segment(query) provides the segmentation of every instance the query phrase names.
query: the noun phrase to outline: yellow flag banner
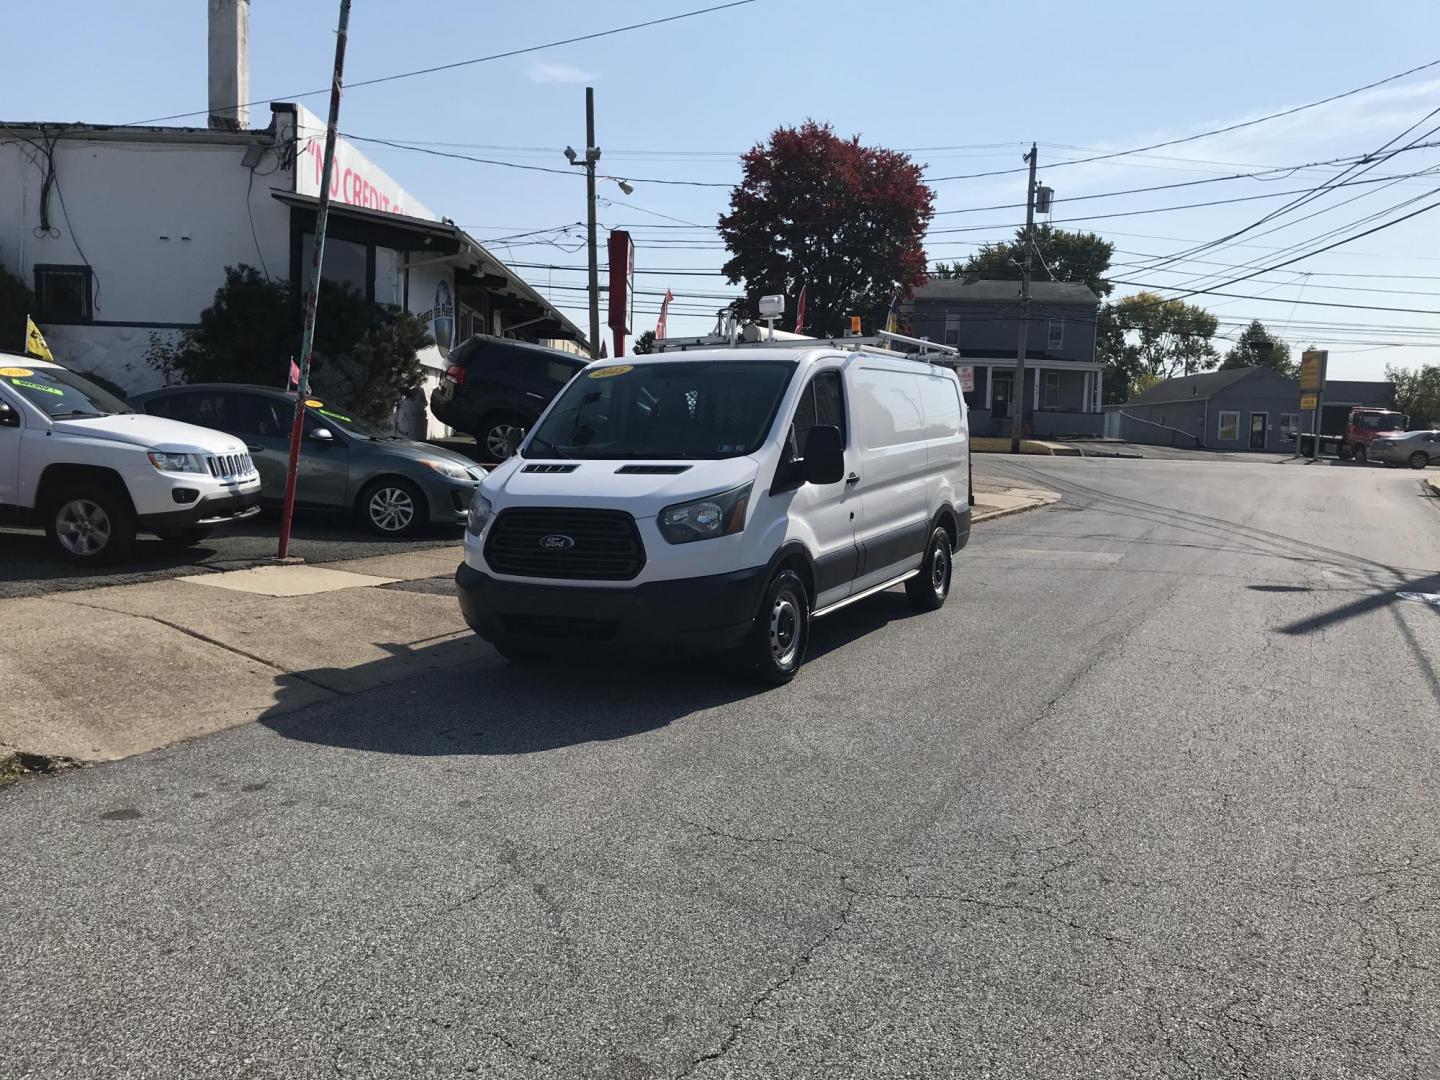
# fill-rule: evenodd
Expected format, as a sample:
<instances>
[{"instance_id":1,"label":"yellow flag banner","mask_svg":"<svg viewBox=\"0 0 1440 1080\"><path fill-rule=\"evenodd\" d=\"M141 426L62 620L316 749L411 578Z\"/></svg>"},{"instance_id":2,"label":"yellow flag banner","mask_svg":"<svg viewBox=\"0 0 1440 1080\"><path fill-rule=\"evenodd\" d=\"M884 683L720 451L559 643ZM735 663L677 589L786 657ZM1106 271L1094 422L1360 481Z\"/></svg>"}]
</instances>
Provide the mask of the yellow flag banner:
<instances>
[{"instance_id":1,"label":"yellow flag banner","mask_svg":"<svg viewBox=\"0 0 1440 1080\"><path fill-rule=\"evenodd\" d=\"M47 361L53 362L53 357L41 332L33 320L27 314L26 340L25 353Z\"/></svg>"}]
</instances>

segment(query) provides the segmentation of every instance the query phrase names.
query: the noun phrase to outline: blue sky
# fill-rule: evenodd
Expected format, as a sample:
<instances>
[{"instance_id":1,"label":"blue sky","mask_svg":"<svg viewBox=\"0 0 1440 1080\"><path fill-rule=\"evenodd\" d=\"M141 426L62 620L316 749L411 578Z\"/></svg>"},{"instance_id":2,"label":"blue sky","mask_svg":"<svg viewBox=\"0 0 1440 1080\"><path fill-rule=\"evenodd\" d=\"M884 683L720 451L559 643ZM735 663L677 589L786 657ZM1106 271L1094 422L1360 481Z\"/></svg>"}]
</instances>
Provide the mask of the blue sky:
<instances>
[{"instance_id":1,"label":"blue sky","mask_svg":"<svg viewBox=\"0 0 1440 1080\"><path fill-rule=\"evenodd\" d=\"M727 188L661 185L656 178L727 184L738 177L737 155L776 127L814 117L874 144L916 150L932 177L1016 166L1031 139L1040 142L1042 177L1058 199L1311 162L1374 150L1440 105L1440 67L1322 108L1145 155L1066 167L1062 160L1179 137L1322 98L1440 58L1440 6L1429 0L1185 5L758 0L749 5L577 45L351 91L342 106L342 131L525 164L564 165L558 149L583 143L583 86L595 86L602 171L635 179L632 197L602 183L601 224L635 226L640 270L642 289L677 292L672 330L702 332L716 309L735 289L713 274L724 258L710 227L726 203ZM9 50L0 83L8 119L131 122L205 107L205 5L194 0L144 0L128 6L91 0L52 0L7 12ZM1334 377L1379 377L1386 363L1440 363L1440 314L1338 308L1338 303L1440 310L1439 211L1227 290L1265 299L1194 297L1226 322L1258 315L1294 345L1329 347ZM541 0L527 4L357 0L352 16L347 78L352 81L498 52L707 6L705 0L636 0L623 6ZM1361 217L1440 188L1437 175L1345 189L1291 216L1358 199L1277 232L1199 256L1214 263L1145 267L1146 260L1225 235L1286 202L1280 198L1079 223L1114 241L1133 281L1170 286L1256 259ZM582 179L492 166L367 145L363 148L417 196L485 241L583 220ZM287 100L327 84L337 5L327 0L253 0L251 97ZM939 228L978 228L929 237L931 258L964 257L979 241L1007 236L1018 212L973 210L1023 199L1022 175L938 183ZM1337 170L1322 169L1056 205L1055 218L1129 211L1311 187ZM574 230L494 244L530 278L583 324L582 292L580 234ZM1440 148L1408 152L1371 170L1370 177L1440 168ZM323 114L323 95L300 99Z\"/></svg>"}]
</instances>

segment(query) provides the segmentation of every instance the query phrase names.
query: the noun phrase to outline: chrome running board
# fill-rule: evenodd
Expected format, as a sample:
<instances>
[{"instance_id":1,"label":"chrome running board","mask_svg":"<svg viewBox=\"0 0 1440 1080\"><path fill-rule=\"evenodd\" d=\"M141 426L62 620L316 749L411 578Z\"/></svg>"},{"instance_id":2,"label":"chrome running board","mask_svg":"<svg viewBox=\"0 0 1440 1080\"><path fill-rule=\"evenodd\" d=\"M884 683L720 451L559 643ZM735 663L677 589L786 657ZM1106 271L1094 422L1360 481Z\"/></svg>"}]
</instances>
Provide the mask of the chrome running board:
<instances>
[{"instance_id":1,"label":"chrome running board","mask_svg":"<svg viewBox=\"0 0 1440 1080\"><path fill-rule=\"evenodd\" d=\"M811 618L816 619L823 617L854 603L906 581L920 573L918 568L866 589L859 593L852 595L816 611L812 613Z\"/></svg>"}]
</instances>

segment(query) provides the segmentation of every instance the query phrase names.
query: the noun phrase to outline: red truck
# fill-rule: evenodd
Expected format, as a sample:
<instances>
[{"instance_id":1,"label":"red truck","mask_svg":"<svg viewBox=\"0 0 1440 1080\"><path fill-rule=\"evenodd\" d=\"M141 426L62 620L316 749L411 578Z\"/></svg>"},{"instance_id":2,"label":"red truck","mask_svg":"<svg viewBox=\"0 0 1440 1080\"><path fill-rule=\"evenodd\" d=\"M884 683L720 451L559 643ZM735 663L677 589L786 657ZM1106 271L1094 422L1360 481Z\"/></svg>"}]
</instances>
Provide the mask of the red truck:
<instances>
[{"instance_id":1,"label":"red truck","mask_svg":"<svg viewBox=\"0 0 1440 1080\"><path fill-rule=\"evenodd\" d=\"M1320 440L1321 454L1332 451L1342 460L1367 461L1367 447L1377 434L1407 430L1409 417L1396 411L1381 408L1337 406L1326 405L1322 410ZM1314 437L1306 432L1299 435L1301 453L1310 453Z\"/></svg>"}]
</instances>

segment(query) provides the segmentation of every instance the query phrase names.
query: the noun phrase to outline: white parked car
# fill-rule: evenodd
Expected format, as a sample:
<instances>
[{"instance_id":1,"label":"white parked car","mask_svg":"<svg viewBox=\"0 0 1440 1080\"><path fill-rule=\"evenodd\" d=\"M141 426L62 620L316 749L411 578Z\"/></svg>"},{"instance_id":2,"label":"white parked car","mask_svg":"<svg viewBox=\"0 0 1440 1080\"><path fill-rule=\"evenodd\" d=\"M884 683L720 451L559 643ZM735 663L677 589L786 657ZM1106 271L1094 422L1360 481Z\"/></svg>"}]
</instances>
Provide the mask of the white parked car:
<instances>
[{"instance_id":1,"label":"white parked car","mask_svg":"<svg viewBox=\"0 0 1440 1080\"><path fill-rule=\"evenodd\" d=\"M56 364L0 352L0 518L42 524L58 555L82 565L119 561L131 551L138 530L148 531L167 539L192 543L203 539L213 526L249 517L259 510L260 479L243 443L227 434L138 412L102 388Z\"/></svg>"},{"instance_id":2,"label":"white parked car","mask_svg":"<svg viewBox=\"0 0 1440 1080\"><path fill-rule=\"evenodd\" d=\"M491 472L475 493L456 582L467 624L512 659L561 654L606 644L647 651L677 646L707 653L736 650L764 681L781 684L793 677L804 657L812 620L903 582L914 605L928 611L942 606L950 589L952 553L966 545L970 530L967 412L955 372L882 350L826 345L798 348L746 347L665 352L590 365L551 403L515 456Z\"/></svg>"}]
</instances>

